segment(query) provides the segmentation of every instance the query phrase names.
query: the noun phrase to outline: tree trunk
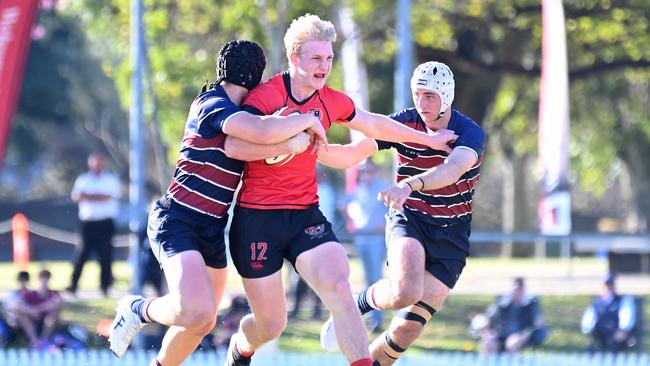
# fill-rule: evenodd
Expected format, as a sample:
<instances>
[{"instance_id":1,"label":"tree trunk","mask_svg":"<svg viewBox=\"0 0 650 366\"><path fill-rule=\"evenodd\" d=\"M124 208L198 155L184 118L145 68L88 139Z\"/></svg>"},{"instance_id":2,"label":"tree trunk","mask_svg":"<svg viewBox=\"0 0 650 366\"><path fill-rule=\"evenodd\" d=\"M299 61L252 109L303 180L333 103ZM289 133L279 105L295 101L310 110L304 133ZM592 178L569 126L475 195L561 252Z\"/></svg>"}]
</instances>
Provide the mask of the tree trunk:
<instances>
[{"instance_id":1,"label":"tree trunk","mask_svg":"<svg viewBox=\"0 0 650 366\"><path fill-rule=\"evenodd\" d=\"M274 4L268 4L268 0L257 1L260 17L267 19L261 23L264 29L265 35L269 43L269 47L266 47L267 53L267 69L271 76L281 72L286 68L286 62L284 42L283 38L286 30L286 23L289 4L288 0L279 0ZM266 15L269 11L269 5L274 8L277 13L277 17L275 17L275 21L271 21L272 18Z\"/></svg>"},{"instance_id":2,"label":"tree trunk","mask_svg":"<svg viewBox=\"0 0 650 366\"><path fill-rule=\"evenodd\" d=\"M638 226L636 231L642 232L647 229L647 221L650 216L650 183L650 165L647 160L650 155L650 141L643 131L637 131L637 133L630 134L626 140L626 143L620 146L620 157L626 166L630 176L630 180L636 209L639 215Z\"/></svg>"}]
</instances>

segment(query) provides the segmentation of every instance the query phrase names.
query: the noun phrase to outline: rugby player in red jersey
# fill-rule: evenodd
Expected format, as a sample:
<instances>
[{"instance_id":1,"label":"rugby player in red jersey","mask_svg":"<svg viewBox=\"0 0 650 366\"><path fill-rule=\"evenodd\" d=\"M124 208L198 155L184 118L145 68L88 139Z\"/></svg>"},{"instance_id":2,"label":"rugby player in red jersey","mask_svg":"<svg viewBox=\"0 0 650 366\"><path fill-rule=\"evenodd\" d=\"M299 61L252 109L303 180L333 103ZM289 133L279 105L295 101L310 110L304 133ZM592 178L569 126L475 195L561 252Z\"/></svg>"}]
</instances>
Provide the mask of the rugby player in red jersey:
<instances>
[{"instance_id":1,"label":"rugby player in red jersey","mask_svg":"<svg viewBox=\"0 0 650 366\"><path fill-rule=\"evenodd\" d=\"M473 196L478 179L486 137L484 131L472 120L452 107L455 83L452 72L447 65L439 62L426 62L416 68L410 81L415 108L405 109L390 116L394 119L415 130L432 133L441 129L451 130L458 136L450 153L411 143L391 143L381 139L365 139L353 144L333 145L319 155L319 160L327 165L338 168L346 168L364 160L379 150L395 148L398 155L397 181L394 187L379 194L388 208L386 234L389 263L388 277L373 284L357 296L357 305L362 314L375 310L398 310L388 330L380 335L370 346L371 357L381 366L392 365L420 334L424 326L443 305L451 289L456 283L464 267L470 248L469 238ZM321 343L326 350L336 349L335 329L339 325L329 319L324 325L321 334Z\"/></svg>"},{"instance_id":2,"label":"rugby player in red jersey","mask_svg":"<svg viewBox=\"0 0 650 366\"><path fill-rule=\"evenodd\" d=\"M260 83L265 66L265 59L262 49L253 42L240 40L229 42L222 47L217 63L217 80L198 95L190 107L180 152L173 178L165 195L157 201L149 216L148 237L154 254L162 266L169 289L168 295L146 299L140 296L127 296L119 301L109 335L110 348L119 358L125 353L133 337L147 323L155 322L169 326L157 355L150 365L178 366L196 349L203 337L214 328L218 306L224 291L226 280L226 253L224 231L228 218L228 211L244 167L244 162L235 159L244 151L239 148L234 151L231 144L242 138L250 143L249 155L260 159L282 154L304 152L310 144L310 136L304 130L311 134L317 145L326 141L325 132L318 119L311 115L299 115L288 117L260 117L240 110L240 104L251 89Z\"/></svg>"},{"instance_id":3,"label":"rugby player in red jersey","mask_svg":"<svg viewBox=\"0 0 650 366\"><path fill-rule=\"evenodd\" d=\"M242 320L240 331L232 337L226 362L228 366L249 364L254 351L264 343L278 337L286 326L287 310L281 270L285 258L295 269L316 292L331 312L336 326L336 335L343 353L352 366L372 365L368 350L368 339L349 285L349 265L345 251L332 231L331 225L319 209L316 180L316 156L308 153L300 153L280 164L272 164L267 161L251 161L246 166L230 230L230 250L233 261L240 275L253 313ZM449 152L448 143L457 137L454 133L443 131L437 134L429 134L409 128L385 116L368 112L356 107L348 96L325 85L333 63L332 43L337 38L334 26L314 15L307 14L294 20L285 34L284 40L289 64L288 72L278 74L252 91L244 101L242 109L261 115L271 114L285 106L295 107L303 113L316 115L327 129L334 123L342 123L369 136L397 142L409 141ZM247 144L241 140L242 148Z\"/></svg>"}]
</instances>

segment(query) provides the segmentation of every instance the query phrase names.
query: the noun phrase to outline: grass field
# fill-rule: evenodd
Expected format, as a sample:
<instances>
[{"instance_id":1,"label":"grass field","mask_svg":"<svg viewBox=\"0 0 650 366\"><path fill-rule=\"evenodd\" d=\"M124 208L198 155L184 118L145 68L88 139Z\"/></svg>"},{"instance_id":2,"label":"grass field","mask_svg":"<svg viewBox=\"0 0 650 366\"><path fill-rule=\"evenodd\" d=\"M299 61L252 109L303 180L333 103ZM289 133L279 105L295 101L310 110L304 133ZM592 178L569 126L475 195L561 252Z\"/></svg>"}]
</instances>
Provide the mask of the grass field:
<instances>
[{"instance_id":1,"label":"grass field","mask_svg":"<svg viewBox=\"0 0 650 366\"><path fill-rule=\"evenodd\" d=\"M472 316L484 311L494 299L494 295L472 295L464 291L460 294L453 294L447 302L446 307L435 316L413 348L419 350L440 350L451 351L476 349L476 343L468 334L468 325ZM93 332L101 319L112 319L116 300L119 295L128 291L131 271L125 262L116 262L114 266L115 284L113 298L104 298L88 295L97 289L98 266L91 261L84 270L80 285L80 299L72 299L67 303L63 316L65 320L78 322ZM592 296L588 295L545 295L540 297L546 320L552 330L544 346L544 351L581 351L587 346L588 338L579 332L579 323L582 312L589 302ZM541 264L537 261L525 260L508 261L508 266L502 260L474 259L467 274L473 278L486 273L503 273L504 278L509 279L512 274L525 273L534 281L534 276L552 276L565 271L566 262L548 260ZM310 320L291 321L279 342L279 348L286 350L311 352L320 350L318 339L321 322ZM47 263L33 263L29 269L33 276L32 284L36 285L35 277L38 270L45 267L53 271L52 288L66 288L71 271L71 265L66 262L49 262ZM0 292L6 292L14 287L17 270L9 263L2 263L0 267ZM599 262L586 260L572 264L571 271L578 274L601 272ZM361 284L359 262L352 260L352 283L354 288L361 288ZM234 271L228 281L228 293L241 293L239 278ZM645 293L645 335L650 334L650 296ZM645 336L644 347L645 352L650 351L650 337ZM305 309L304 318L310 318Z\"/></svg>"}]
</instances>

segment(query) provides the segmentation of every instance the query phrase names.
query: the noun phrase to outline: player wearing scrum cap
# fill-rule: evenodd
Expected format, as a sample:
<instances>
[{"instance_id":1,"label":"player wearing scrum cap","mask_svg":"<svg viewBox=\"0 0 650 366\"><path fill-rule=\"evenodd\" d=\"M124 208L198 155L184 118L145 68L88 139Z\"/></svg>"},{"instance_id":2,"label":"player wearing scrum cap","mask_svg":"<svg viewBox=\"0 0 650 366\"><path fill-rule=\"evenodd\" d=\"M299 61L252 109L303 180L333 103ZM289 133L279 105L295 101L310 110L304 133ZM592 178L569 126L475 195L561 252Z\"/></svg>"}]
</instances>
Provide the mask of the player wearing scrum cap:
<instances>
[{"instance_id":1,"label":"player wearing scrum cap","mask_svg":"<svg viewBox=\"0 0 650 366\"><path fill-rule=\"evenodd\" d=\"M146 298L139 296L127 296L119 301L109 335L110 350L119 357L124 355L133 337L145 324L154 322L169 326L158 354L150 365L179 365L197 348L202 338L214 328L218 306L223 294L227 275L224 229L228 220L228 209L231 204L243 170L244 162L235 159L243 152L235 146L239 138L250 142L250 154L262 159L282 154L303 152L309 145L310 137L304 130L319 140L325 141L324 131L318 119L310 115L260 117L240 110L239 105L250 90L260 83L265 66L265 55L256 43L244 40L230 41L222 47L217 62L217 80L209 86L205 85L190 107L174 175L165 195L157 201L149 216L148 235L153 252L163 269L170 292L162 297Z\"/></svg>"},{"instance_id":2,"label":"player wearing scrum cap","mask_svg":"<svg viewBox=\"0 0 650 366\"><path fill-rule=\"evenodd\" d=\"M377 365L392 365L421 333L423 327L442 306L450 291L456 283L464 267L469 251L470 224L472 215L472 200L478 179L486 137L482 129L472 120L451 107L454 97L455 84L452 72L446 64L431 61L421 64L415 69L411 81L411 89L415 108L406 109L389 116L397 121L415 130L430 133L444 129L453 131L458 136L450 153L411 143L391 143L377 139L366 139L354 144L344 145L329 145L328 151L321 152L318 159L327 165L338 168L346 168L362 161L379 150L393 148L398 152L397 183L378 197L389 207L386 231L388 255L388 277L373 284L357 296L357 306L362 314L375 310L398 310L388 330L380 335L370 346L370 355ZM337 346L334 334L334 324L330 319L324 324L321 334L321 345L328 350L335 350Z\"/></svg>"},{"instance_id":3,"label":"player wearing scrum cap","mask_svg":"<svg viewBox=\"0 0 650 366\"><path fill-rule=\"evenodd\" d=\"M248 365L257 347L281 335L287 321L287 309L281 269L285 258L316 292L333 315L343 353L352 366L371 366L367 347L368 340L349 285L349 267L346 251L335 236L330 224L319 209L316 180L316 157L307 153L302 153L272 165L267 161L255 161L247 163L233 216L230 233L230 251L235 265L243 281L253 314L242 319L240 331L232 336L226 366ZM348 96L326 85L333 63L333 43L337 37L333 24L314 15L307 14L292 21L284 39L289 70L273 77L253 90L244 101L242 109L263 115L271 114L286 106L318 116L326 129L336 122L372 137L384 137L393 141L412 141L441 149L448 149L447 142L457 137L452 133L429 134L411 129L385 116L371 113L356 107Z\"/></svg>"}]
</instances>

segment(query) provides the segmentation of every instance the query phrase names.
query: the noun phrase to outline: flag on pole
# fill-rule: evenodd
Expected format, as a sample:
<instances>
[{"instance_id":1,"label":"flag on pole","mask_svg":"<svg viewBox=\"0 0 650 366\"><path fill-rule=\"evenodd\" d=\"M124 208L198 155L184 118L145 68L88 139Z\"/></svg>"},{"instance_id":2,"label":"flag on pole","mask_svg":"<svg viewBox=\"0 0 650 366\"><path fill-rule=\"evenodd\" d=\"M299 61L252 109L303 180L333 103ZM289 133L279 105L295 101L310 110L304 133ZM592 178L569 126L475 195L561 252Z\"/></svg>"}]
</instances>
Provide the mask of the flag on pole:
<instances>
[{"instance_id":1,"label":"flag on pole","mask_svg":"<svg viewBox=\"0 0 650 366\"><path fill-rule=\"evenodd\" d=\"M1 0L0 5L0 167L3 163L5 146L10 130L10 126L13 118L20 93L23 73L31 40L31 31L38 7L38 0Z\"/></svg>"},{"instance_id":2,"label":"flag on pole","mask_svg":"<svg viewBox=\"0 0 650 366\"><path fill-rule=\"evenodd\" d=\"M542 0L542 68L539 111L539 133L538 137L539 157L543 172L543 192L539 205L539 220L541 233L547 235L568 235L571 231L571 201L568 178L569 104L569 93L565 22L563 7L561 0Z\"/></svg>"}]
</instances>

